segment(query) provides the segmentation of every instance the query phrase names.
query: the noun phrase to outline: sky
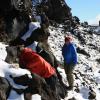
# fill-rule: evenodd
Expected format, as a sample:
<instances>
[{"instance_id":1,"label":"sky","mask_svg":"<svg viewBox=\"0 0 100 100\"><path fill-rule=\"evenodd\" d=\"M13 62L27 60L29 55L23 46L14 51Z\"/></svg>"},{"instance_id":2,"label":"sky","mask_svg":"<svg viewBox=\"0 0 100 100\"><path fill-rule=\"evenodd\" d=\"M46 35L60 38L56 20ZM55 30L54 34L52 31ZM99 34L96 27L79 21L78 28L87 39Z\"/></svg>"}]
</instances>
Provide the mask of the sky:
<instances>
[{"instance_id":1,"label":"sky","mask_svg":"<svg viewBox=\"0 0 100 100\"><path fill-rule=\"evenodd\" d=\"M86 21L90 24L96 24L100 23L98 22L100 19L100 0L65 0L67 4L72 10L71 11L73 16L77 16L80 20L82 22Z\"/></svg>"}]
</instances>

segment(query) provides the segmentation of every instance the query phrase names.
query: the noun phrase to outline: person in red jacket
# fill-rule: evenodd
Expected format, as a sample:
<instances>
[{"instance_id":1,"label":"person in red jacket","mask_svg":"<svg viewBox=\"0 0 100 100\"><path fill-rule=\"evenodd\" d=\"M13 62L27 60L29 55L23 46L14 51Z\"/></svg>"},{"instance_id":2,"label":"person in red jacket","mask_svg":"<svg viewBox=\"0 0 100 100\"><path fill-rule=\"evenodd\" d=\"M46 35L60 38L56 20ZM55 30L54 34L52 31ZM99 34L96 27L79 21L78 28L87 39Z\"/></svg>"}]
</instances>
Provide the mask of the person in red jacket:
<instances>
[{"instance_id":1,"label":"person in red jacket","mask_svg":"<svg viewBox=\"0 0 100 100\"><path fill-rule=\"evenodd\" d=\"M19 64L21 68L26 68L27 69L32 73L34 73L44 78L45 78L45 79L47 83L51 88L53 91L56 90L56 83L57 81L56 72L54 68L55 67L53 67L46 61L44 59L31 49L29 48L22 48L19 53L20 53L19 56Z\"/></svg>"}]
</instances>

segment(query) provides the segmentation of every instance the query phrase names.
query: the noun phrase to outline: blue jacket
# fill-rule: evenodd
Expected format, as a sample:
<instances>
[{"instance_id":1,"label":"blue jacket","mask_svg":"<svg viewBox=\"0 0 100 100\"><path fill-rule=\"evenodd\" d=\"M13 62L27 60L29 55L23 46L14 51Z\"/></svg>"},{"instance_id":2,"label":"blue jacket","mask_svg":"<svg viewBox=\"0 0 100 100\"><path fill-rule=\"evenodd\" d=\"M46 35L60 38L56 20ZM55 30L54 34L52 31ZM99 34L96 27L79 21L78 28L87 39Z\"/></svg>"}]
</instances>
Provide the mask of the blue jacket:
<instances>
[{"instance_id":1,"label":"blue jacket","mask_svg":"<svg viewBox=\"0 0 100 100\"><path fill-rule=\"evenodd\" d=\"M68 43L70 44L64 44L64 46L62 48L62 54L64 58L64 61L68 64L77 64L77 54L75 45L72 43Z\"/></svg>"}]
</instances>

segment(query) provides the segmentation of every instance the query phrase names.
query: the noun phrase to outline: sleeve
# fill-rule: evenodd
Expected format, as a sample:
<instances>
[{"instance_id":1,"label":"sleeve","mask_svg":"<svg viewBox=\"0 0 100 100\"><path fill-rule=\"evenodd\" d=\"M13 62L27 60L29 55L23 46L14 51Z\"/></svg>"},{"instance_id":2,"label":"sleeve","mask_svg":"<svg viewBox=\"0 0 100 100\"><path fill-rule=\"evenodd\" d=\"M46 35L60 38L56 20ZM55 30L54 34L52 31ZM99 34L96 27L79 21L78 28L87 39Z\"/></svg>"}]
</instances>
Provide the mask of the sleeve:
<instances>
[{"instance_id":1,"label":"sleeve","mask_svg":"<svg viewBox=\"0 0 100 100\"><path fill-rule=\"evenodd\" d=\"M64 45L62 49L62 53L64 60L66 63L70 63L71 52L69 46L68 48Z\"/></svg>"},{"instance_id":2,"label":"sleeve","mask_svg":"<svg viewBox=\"0 0 100 100\"><path fill-rule=\"evenodd\" d=\"M77 53L75 45L72 45L71 49L72 47L72 53L73 63L76 64L77 64L78 58L77 57Z\"/></svg>"}]
</instances>

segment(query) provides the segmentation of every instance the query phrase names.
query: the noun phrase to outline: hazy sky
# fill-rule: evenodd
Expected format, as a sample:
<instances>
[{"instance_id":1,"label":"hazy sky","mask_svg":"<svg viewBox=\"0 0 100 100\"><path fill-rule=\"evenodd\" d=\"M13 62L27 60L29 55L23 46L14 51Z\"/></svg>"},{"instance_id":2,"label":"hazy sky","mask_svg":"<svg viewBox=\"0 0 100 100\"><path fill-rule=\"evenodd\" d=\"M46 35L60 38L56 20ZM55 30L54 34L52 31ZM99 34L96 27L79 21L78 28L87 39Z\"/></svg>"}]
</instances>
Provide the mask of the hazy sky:
<instances>
[{"instance_id":1,"label":"hazy sky","mask_svg":"<svg viewBox=\"0 0 100 100\"><path fill-rule=\"evenodd\" d=\"M98 24L98 20L100 20L100 0L65 0L69 7L72 8L71 13L72 11L72 15L75 16L80 17L78 18L82 21L80 22L87 21L91 24Z\"/></svg>"}]
</instances>

